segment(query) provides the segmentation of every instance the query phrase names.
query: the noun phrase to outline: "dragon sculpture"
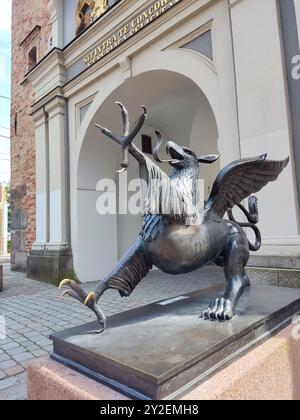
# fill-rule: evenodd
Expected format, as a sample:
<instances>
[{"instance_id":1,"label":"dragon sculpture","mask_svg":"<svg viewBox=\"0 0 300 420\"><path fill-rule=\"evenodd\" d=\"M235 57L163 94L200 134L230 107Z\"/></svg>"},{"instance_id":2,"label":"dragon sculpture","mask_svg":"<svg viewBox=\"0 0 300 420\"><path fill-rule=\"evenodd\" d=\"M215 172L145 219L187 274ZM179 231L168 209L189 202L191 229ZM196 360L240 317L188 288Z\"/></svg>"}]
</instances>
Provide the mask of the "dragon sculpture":
<instances>
[{"instance_id":1,"label":"dragon sculpture","mask_svg":"<svg viewBox=\"0 0 300 420\"><path fill-rule=\"evenodd\" d=\"M224 267L227 286L222 298L212 299L210 304L203 314L204 319L223 322L230 320L235 316L237 302L245 290L251 285L245 270L249 257L249 250L256 251L261 247L261 236L257 227L258 219L257 199L250 195L259 191L270 182L275 181L289 162L289 158L282 161L267 160L267 155L235 161L224 168L216 179L209 198L201 210L197 204L197 181L199 177L199 163L211 164L218 160L219 156L213 155L199 157L190 149L171 142L167 143L166 150L171 159L162 161L159 157L159 149L163 140L162 134L156 130L157 145L152 155L157 162L170 164L174 170L170 177L154 162L143 153L132 142L143 126L147 117L147 109L143 106L143 112L138 121L130 131L128 111L121 103L117 103L121 109L124 128L122 137L115 135L106 128L96 125L102 133L122 146L122 170L127 170L129 154L133 156L139 165L145 214L140 235L131 248L107 277L100 282L94 292L87 294L78 282L71 280L61 281L60 288L68 287L63 296L67 295L76 299L84 304L94 312L103 332L106 328L106 317L98 304L100 298L107 289L117 290L121 296L128 297L154 266L166 273L177 275L191 272L211 263ZM236 206L240 207L249 223L238 223L233 216L232 210ZM243 228L248 227L254 230L256 238L255 244L250 243ZM249 196L248 210L240 203ZM227 212L229 218L224 219Z\"/></svg>"}]
</instances>

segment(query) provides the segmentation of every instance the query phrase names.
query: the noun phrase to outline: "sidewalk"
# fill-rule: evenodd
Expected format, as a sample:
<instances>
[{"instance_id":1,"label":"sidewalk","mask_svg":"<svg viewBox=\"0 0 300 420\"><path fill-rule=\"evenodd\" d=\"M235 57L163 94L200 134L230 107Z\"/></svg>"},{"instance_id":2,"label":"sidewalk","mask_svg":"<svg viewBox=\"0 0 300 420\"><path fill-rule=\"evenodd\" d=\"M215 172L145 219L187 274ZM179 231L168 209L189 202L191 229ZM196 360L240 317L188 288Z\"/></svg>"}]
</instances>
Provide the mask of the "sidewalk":
<instances>
[{"instance_id":1,"label":"sidewalk","mask_svg":"<svg viewBox=\"0 0 300 420\"><path fill-rule=\"evenodd\" d=\"M10 272L9 264L4 266L4 290L0 295L0 316L5 317L7 330L7 339L0 341L0 400L21 400L26 399L26 366L32 360L51 353L52 349L52 344L48 337L52 333L95 320L93 313L72 299L60 299L60 292L56 287L28 280L24 274ZM209 267L204 270L184 276L168 276L158 272L153 272L140 284L131 297L121 299L115 291L108 291L101 299L101 306L108 315L110 315L153 302L176 296L202 288L224 280L222 272L214 267ZM85 287L89 291L95 289L95 284L90 284Z\"/></svg>"}]
</instances>

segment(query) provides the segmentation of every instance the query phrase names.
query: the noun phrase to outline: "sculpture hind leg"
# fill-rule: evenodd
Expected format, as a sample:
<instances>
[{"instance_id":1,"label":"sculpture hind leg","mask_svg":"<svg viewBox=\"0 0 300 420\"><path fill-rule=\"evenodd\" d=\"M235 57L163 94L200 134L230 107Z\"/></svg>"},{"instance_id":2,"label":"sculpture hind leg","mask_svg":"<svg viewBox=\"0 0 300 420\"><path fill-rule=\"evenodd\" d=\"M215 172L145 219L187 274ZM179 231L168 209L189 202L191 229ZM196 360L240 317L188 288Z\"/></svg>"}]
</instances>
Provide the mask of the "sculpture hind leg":
<instances>
[{"instance_id":1,"label":"sculpture hind leg","mask_svg":"<svg viewBox=\"0 0 300 420\"><path fill-rule=\"evenodd\" d=\"M249 247L247 238L244 232L235 226L233 226L232 232L229 237L228 243L224 252L224 271L227 283L226 290L222 298L213 299L208 309L204 311L203 316L206 319L214 321L230 321L236 314L236 306L245 289L250 286L250 282L245 270L249 257Z\"/></svg>"},{"instance_id":2,"label":"sculpture hind leg","mask_svg":"<svg viewBox=\"0 0 300 420\"><path fill-rule=\"evenodd\" d=\"M67 295L77 300L85 305L94 312L101 327L100 333L106 330L106 317L98 305L98 302L102 295L109 289L117 290L122 297L129 297L133 291L140 282L149 272L152 267L152 263L147 256L144 250L144 246L143 242L140 238L120 261L115 268L104 280L100 281L95 291L88 294L83 290L79 284L71 280L65 280L60 284L60 288L69 287L69 289L64 292L64 296Z\"/></svg>"}]
</instances>

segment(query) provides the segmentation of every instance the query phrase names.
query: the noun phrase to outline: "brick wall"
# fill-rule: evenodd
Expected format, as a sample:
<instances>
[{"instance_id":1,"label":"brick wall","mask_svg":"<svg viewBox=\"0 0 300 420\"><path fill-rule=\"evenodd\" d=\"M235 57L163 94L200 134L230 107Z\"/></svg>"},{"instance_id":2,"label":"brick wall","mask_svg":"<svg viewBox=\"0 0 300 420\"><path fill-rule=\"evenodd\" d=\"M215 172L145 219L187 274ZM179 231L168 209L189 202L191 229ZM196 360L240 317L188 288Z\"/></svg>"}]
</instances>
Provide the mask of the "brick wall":
<instances>
[{"instance_id":1,"label":"brick wall","mask_svg":"<svg viewBox=\"0 0 300 420\"><path fill-rule=\"evenodd\" d=\"M11 147L12 167L11 175L12 237L12 269L26 271L27 256L35 239L35 216L36 212L35 195L35 147L34 126L30 116L32 103L34 98L32 86L24 77L32 65L36 53L38 62L48 52L51 33L50 19L47 8L48 0L12 0L12 66L11 119Z\"/></svg>"}]
</instances>

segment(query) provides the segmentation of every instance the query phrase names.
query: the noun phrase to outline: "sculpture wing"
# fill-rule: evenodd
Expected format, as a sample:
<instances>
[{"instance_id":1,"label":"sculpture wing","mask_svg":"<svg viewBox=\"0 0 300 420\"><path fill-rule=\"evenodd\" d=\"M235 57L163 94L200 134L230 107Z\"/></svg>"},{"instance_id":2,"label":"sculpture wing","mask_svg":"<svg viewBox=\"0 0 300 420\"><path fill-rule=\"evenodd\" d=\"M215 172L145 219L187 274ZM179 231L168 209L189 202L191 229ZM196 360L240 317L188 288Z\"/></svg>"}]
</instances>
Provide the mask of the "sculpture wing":
<instances>
[{"instance_id":1,"label":"sculpture wing","mask_svg":"<svg viewBox=\"0 0 300 420\"><path fill-rule=\"evenodd\" d=\"M289 164L289 158L282 161L277 161L267 160L267 154L256 158L239 160L232 163L225 167L218 176L215 182L210 196L205 207L205 213L207 217L223 219L224 216L228 209L232 209L236 205L240 204L243 200L252 194L258 192L270 182L275 181L284 169Z\"/></svg>"},{"instance_id":2,"label":"sculpture wing","mask_svg":"<svg viewBox=\"0 0 300 420\"><path fill-rule=\"evenodd\" d=\"M189 189L179 189L176 183L156 164L145 155L144 165L140 165L140 174L142 181L142 192L144 213L145 215L166 216L178 219L185 223L194 223L200 213L193 201L193 198L189 192Z\"/></svg>"}]
</instances>

